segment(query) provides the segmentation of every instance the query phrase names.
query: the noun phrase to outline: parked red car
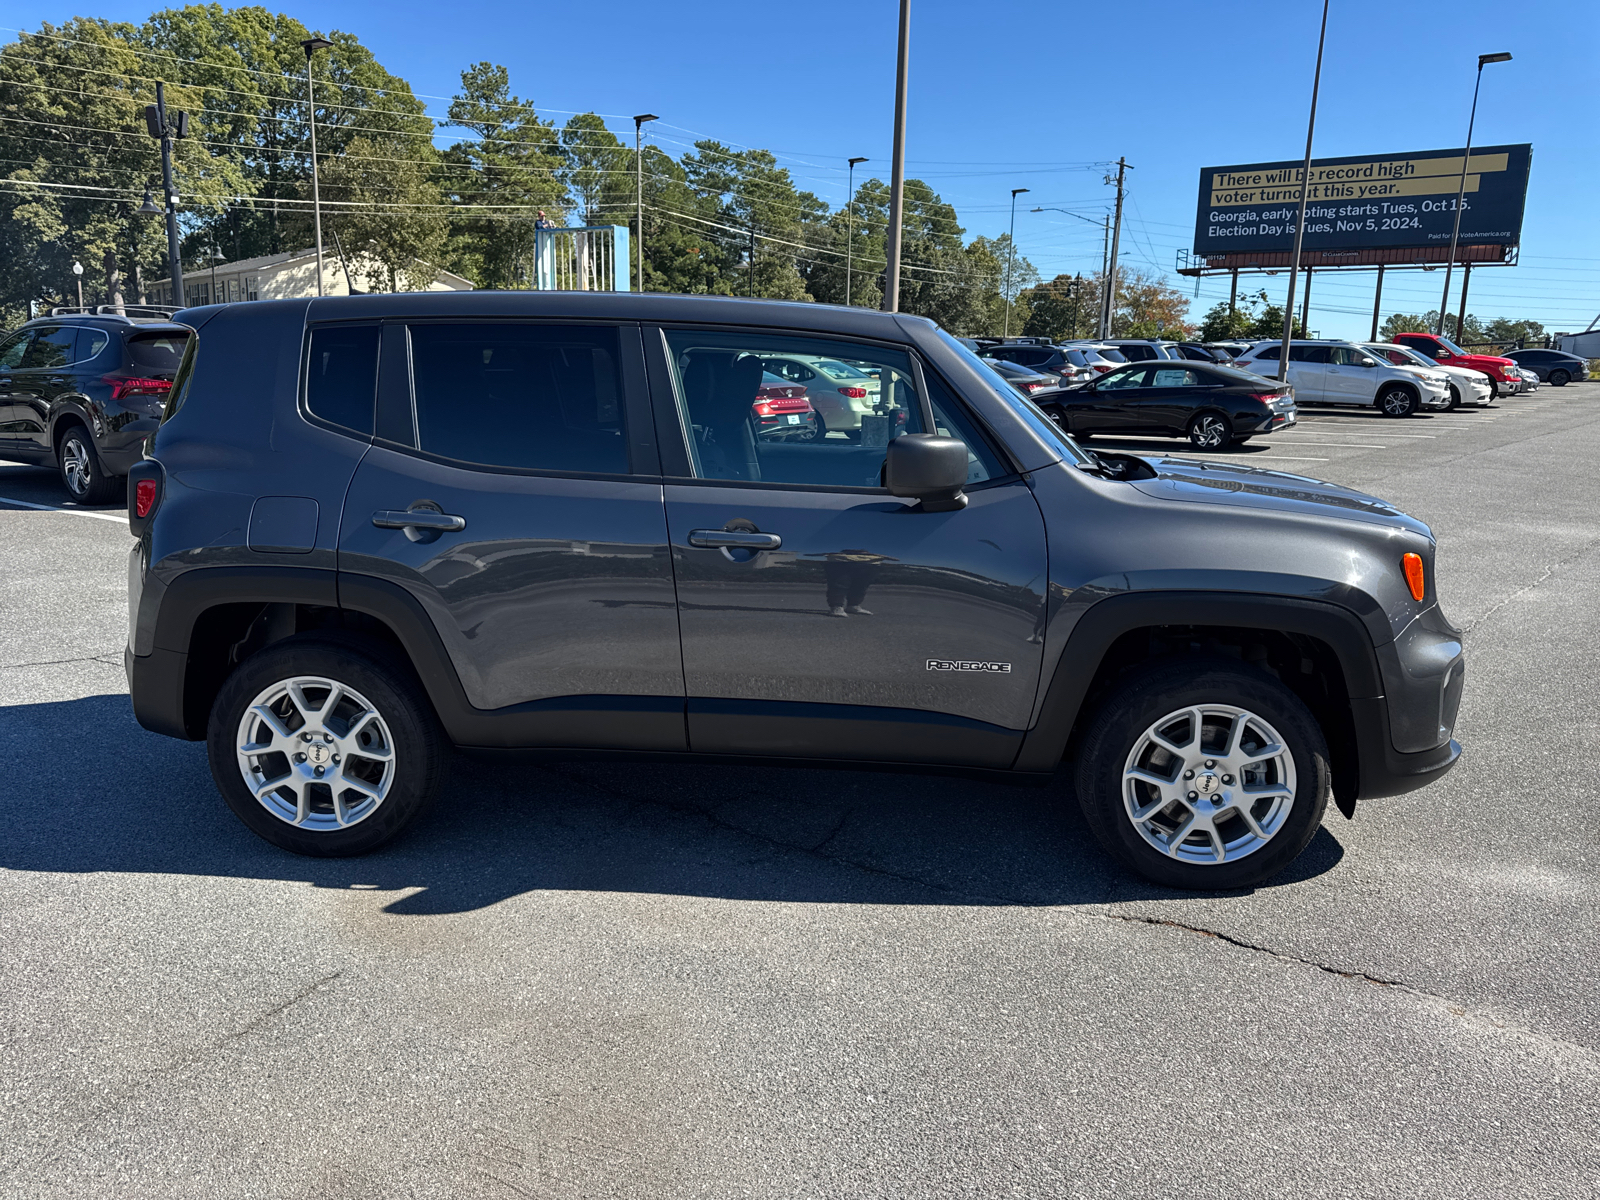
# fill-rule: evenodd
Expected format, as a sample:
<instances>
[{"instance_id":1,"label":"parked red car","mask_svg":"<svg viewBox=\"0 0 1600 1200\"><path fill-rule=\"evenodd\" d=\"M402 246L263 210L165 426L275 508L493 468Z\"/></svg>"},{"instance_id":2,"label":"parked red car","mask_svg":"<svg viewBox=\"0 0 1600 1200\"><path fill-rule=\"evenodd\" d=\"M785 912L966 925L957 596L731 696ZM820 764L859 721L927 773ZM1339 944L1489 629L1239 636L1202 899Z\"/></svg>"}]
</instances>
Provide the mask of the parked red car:
<instances>
[{"instance_id":1,"label":"parked red car","mask_svg":"<svg viewBox=\"0 0 1600 1200\"><path fill-rule=\"evenodd\" d=\"M1509 395L1522 390L1524 386L1517 362L1500 356L1467 353L1448 339L1424 333L1400 333L1393 336L1393 342L1425 355L1442 365L1465 368L1482 372L1490 377L1493 396Z\"/></svg>"},{"instance_id":2,"label":"parked red car","mask_svg":"<svg viewBox=\"0 0 1600 1200\"><path fill-rule=\"evenodd\" d=\"M752 407L757 436L772 439L814 440L819 435L820 425L818 415L807 397L807 388L765 370Z\"/></svg>"}]
</instances>

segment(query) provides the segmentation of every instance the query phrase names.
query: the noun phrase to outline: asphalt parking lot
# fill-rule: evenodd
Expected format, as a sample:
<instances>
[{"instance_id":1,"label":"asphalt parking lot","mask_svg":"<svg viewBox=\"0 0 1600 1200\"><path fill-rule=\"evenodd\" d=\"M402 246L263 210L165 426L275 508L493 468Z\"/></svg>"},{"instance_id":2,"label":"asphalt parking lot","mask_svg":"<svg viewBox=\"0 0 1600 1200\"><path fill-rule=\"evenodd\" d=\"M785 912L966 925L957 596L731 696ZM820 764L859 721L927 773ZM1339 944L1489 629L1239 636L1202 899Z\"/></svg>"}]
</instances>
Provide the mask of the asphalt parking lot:
<instances>
[{"instance_id":1,"label":"asphalt parking lot","mask_svg":"<svg viewBox=\"0 0 1600 1200\"><path fill-rule=\"evenodd\" d=\"M1066 788L1017 788L940 777L618 764L499 765L460 761L438 806L402 843L361 861L318 862L285 855L249 835L214 794L202 747L148 735L133 722L122 677L127 529L116 511L61 511L51 472L0 465L0 1195L39 1197L980 1197L1595 1196L1600 1170L1600 690L1594 647L1600 643L1600 383L1589 382L1466 411L1393 421L1350 410L1307 411L1298 427L1219 456L1337 480L1388 498L1431 524L1440 539L1439 591L1470 649L1459 767L1427 791L1334 814L1287 877L1248 892L1209 896L1164 892L1115 873L1089 841ZM1179 453L1180 443L1096 441L1095 446Z\"/></svg>"}]
</instances>

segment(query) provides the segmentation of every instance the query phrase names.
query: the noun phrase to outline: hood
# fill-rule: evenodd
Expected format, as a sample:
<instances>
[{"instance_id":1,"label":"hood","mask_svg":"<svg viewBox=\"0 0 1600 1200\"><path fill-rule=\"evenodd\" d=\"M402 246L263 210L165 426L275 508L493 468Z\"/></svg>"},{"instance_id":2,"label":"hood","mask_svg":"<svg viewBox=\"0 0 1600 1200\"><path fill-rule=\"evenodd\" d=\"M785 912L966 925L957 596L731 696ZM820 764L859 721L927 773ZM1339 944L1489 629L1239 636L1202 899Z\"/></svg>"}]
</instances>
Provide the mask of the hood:
<instances>
[{"instance_id":1,"label":"hood","mask_svg":"<svg viewBox=\"0 0 1600 1200\"><path fill-rule=\"evenodd\" d=\"M1459 356L1458 361L1474 364L1492 365L1503 368L1514 368L1519 365L1514 360L1494 355L1478 354L1466 354Z\"/></svg>"},{"instance_id":2,"label":"hood","mask_svg":"<svg viewBox=\"0 0 1600 1200\"><path fill-rule=\"evenodd\" d=\"M1150 456L1144 459L1157 473L1156 478L1133 481L1130 485L1154 498L1342 518L1411 532L1432 540L1428 526L1382 500L1350 488L1304 476L1255 467L1186 459Z\"/></svg>"}]
</instances>

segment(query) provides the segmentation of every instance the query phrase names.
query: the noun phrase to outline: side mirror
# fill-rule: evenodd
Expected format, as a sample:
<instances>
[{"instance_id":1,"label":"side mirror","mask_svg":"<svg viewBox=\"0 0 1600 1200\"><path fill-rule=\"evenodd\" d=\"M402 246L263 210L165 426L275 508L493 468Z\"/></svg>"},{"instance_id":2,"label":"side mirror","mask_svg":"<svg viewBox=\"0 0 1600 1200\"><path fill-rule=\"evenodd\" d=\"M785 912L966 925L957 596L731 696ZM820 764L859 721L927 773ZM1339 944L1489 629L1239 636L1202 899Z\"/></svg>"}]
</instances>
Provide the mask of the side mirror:
<instances>
[{"instance_id":1,"label":"side mirror","mask_svg":"<svg viewBox=\"0 0 1600 1200\"><path fill-rule=\"evenodd\" d=\"M968 449L961 440L934 434L914 433L895 437L888 445L884 471L885 485L892 495L919 500L924 511L933 512L954 511L965 507L968 501L962 490L968 475Z\"/></svg>"},{"instance_id":2,"label":"side mirror","mask_svg":"<svg viewBox=\"0 0 1600 1200\"><path fill-rule=\"evenodd\" d=\"M1374 368L1378 365L1375 359L1369 358L1363 358L1359 360L1361 366L1365 367Z\"/></svg>"}]
</instances>

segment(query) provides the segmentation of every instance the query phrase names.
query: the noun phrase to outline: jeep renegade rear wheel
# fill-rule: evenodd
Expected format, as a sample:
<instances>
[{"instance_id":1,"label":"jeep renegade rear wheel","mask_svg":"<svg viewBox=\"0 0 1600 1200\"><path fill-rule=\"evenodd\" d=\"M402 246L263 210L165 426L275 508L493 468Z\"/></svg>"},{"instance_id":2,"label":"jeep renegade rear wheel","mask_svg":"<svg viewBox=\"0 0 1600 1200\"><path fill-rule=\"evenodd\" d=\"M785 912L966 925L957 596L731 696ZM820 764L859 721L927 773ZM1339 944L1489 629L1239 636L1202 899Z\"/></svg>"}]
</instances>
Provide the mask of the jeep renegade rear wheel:
<instances>
[{"instance_id":1,"label":"jeep renegade rear wheel","mask_svg":"<svg viewBox=\"0 0 1600 1200\"><path fill-rule=\"evenodd\" d=\"M1327 750L1321 730L1305 705L1276 679L1222 662L1176 665L1168 660L1133 673L1106 699L1081 746L1076 787L1087 823L1102 846L1123 865L1157 883L1177 888L1209 890L1250 886L1279 873L1302 851L1317 830L1332 789Z\"/></svg>"},{"instance_id":2,"label":"jeep renegade rear wheel","mask_svg":"<svg viewBox=\"0 0 1600 1200\"><path fill-rule=\"evenodd\" d=\"M361 647L321 637L291 637L242 662L222 687L211 712L207 742L212 775L227 804L254 833L287 850L314 856L348 856L370 851L398 834L425 808L441 781L446 744L430 706L412 681Z\"/></svg>"}]
</instances>

